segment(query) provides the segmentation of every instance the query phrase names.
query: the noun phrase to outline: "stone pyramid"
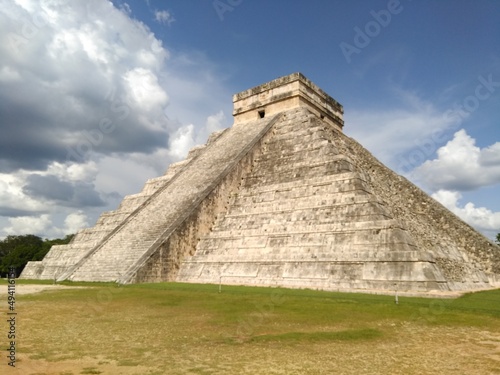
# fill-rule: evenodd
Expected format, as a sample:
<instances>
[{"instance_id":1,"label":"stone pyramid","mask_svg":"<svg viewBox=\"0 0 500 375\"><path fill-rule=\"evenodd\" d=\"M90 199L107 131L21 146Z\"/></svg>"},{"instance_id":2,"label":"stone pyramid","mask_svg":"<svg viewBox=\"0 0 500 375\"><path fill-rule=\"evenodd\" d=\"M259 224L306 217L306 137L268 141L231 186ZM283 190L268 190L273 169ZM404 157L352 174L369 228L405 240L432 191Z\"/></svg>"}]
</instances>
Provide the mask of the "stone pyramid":
<instances>
[{"instance_id":1,"label":"stone pyramid","mask_svg":"<svg viewBox=\"0 0 500 375\"><path fill-rule=\"evenodd\" d=\"M21 277L28 278L129 283L169 281L291 287L333 290L424 293L436 291L451 292L500 287L500 249L410 182L387 168L358 143L343 133L343 107L301 74L295 73L234 95L234 124L231 128L212 134L206 145L194 148L184 161L171 165L165 175L148 181L141 193L126 197L116 211L103 213L94 227L80 231L69 245L54 246L42 261L28 263Z\"/></svg>"}]
</instances>

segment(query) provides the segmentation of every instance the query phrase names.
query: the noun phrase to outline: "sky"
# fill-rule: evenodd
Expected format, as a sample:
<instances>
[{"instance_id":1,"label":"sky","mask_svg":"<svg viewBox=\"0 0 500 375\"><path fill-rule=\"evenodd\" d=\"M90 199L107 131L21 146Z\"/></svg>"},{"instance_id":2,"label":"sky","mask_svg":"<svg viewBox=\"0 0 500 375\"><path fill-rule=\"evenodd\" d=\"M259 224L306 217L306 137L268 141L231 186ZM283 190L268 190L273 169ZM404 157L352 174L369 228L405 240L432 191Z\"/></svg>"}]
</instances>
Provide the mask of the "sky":
<instances>
[{"instance_id":1,"label":"sky","mask_svg":"<svg viewBox=\"0 0 500 375\"><path fill-rule=\"evenodd\" d=\"M60 237L94 225L101 212L115 210L125 195L139 193L147 179L163 175L169 164L183 159L191 147L204 143L211 132L232 126L232 94L295 72L301 72L344 106L345 134L356 139L385 164L412 181L474 227L492 239L500 229L500 3L496 0L465 1L461 0L357 0L113 0L0 0L0 238L10 235L35 234L45 238Z\"/></svg>"}]
</instances>

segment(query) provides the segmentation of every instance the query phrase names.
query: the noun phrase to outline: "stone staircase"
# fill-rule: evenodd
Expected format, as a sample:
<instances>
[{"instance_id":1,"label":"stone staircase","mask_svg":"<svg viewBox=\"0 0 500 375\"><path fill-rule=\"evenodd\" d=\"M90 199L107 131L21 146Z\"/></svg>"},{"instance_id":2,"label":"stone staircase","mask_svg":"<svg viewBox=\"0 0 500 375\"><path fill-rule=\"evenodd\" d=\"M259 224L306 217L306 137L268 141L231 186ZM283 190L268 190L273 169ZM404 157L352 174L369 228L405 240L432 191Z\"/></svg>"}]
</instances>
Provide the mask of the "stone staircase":
<instances>
[{"instance_id":1,"label":"stone staircase","mask_svg":"<svg viewBox=\"0 0 500 375\"><path fill-rule=\"evenodd\" d=\"M272 124L273 119L262 119L246 126L236 126L203 149L197 148L176 174L158 188L145 188L146 191L155 191L100 242L89 251L73 266L60 276L58 280L101 281L113 281L128 282L155 251L219 183L222 177L230 171L264 134Z\"/></svg>"},{"instance_id":2,"label":"stone staircase","mask_svg":"<svg viewBox=\"0 0 500 375\"><path fill-rule=\"evenodd\" d=\"M77 232L71 243L66 245L54 245L42 261L36 261L29 262L23 271L22 278L51 279L57 279L61 280L67 277L69 269L73 267L78 263L83 261L85 256L109 236L127 220L139 208L158 191L168 184L171 179L187 165L209 145L219 138L225 130L212 133L205 145L197 146L191 150L185 160L171 164L163 176L156 177L148 180L140 193L125 196L119 206L116 210L102 213L94 226L95 227L83 229Z\"/></svg>"}]
</instances>

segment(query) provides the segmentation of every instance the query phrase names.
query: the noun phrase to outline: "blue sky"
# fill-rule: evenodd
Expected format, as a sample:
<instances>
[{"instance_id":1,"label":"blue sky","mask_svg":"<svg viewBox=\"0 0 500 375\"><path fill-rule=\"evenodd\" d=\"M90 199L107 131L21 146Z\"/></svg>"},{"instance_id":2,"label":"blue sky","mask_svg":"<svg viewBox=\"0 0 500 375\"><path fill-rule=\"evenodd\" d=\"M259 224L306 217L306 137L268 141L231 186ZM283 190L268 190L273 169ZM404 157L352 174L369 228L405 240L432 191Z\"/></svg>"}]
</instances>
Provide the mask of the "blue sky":
<instances>
[{"instance_id":1,"label":"blue sky","mask_svg":"<svg viewBox=\"0 0 500 375\"><path fill-rule=\"evenodd\" d=\"M125 195L139 192L147 179L163 174L169 163L181 160L192 146L203 143L210 132L232 125L232 94L299 70L344 106L346 134L355 138L388 166L407 177L490 238L500 231L500 3L495 0L386 1L280 0L124 0L106 1L18 0L5 2L0 9L0 202L0 238L10 234L36 233L44 237L57 237L94 224L101 212L115 209Z\"/></svg>"}]
</instances>

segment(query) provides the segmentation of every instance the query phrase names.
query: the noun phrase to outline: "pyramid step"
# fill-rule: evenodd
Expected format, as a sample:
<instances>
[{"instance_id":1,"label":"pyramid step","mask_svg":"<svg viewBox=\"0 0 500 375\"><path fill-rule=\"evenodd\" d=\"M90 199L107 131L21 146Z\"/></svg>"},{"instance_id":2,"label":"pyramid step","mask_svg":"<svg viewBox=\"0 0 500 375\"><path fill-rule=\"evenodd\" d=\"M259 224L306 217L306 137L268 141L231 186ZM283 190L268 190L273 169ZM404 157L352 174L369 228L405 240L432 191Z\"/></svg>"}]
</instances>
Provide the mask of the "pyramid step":
<instances>
[{"instance_id":1,"label":"pyramid step","mask_svg":"<svg viewBox=\"0 0 500 375\"><path fill-rule=\"evenodd\" d=\"M196 208L200 203L217 185L222 177L231 171L241 158L249 152L260 139L270 128L279 117L264 121L260 121L244 126L234 126L230 132L224 132L215 142L208 146L196 157L185 163L178 164L173 167L184 166L169 182L164 189L160 189L154 194L101 244L71 269L65 277L75 280L80 280L88 278L87 274L99 275L98 279L107 280L111 279L118 280L126 274L131 277L134 271L149 255L153 253L163 240L169 236L190 212ZM217 147L220 143L230 146L225 148Z\"/></svg>"}]
</instances>

